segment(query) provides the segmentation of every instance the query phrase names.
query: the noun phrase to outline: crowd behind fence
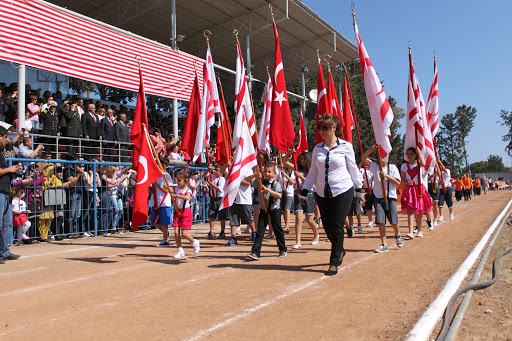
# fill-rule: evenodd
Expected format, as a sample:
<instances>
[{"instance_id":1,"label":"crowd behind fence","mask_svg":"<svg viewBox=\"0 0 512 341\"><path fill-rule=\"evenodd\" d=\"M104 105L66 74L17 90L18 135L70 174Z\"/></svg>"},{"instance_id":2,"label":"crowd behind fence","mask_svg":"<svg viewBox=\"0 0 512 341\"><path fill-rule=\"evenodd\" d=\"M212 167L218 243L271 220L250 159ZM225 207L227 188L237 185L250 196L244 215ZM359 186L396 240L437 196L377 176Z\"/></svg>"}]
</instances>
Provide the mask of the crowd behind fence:
<instances>
[{"instance_id":1,"label":"crowd behind fence","mask_svg":"<svg viewBox=\"0 0 512 341\"><path fill-rule=\"evenodd\" d=\"M30 159L8 158L9 165L19 164L21 171L13 177L10 202L13 215L13 243L30 243L35 240L50 241L55 239L88 237L128 231L132 230L131 220L136 173L130 169L130 163ZM195 195L190 200L194 223L203 223L207 221L207 214L210 201L203 182L197 188ZM192 184L201 180L205 167L187 167L191 174ZM173 177L178 168L170 166L167 170ZM152 228L147 221L140 229ZM115 179L119 184L109 182L108 179ZM152 191L148 190L148 201Z\"/></svg>"}]
</instances>

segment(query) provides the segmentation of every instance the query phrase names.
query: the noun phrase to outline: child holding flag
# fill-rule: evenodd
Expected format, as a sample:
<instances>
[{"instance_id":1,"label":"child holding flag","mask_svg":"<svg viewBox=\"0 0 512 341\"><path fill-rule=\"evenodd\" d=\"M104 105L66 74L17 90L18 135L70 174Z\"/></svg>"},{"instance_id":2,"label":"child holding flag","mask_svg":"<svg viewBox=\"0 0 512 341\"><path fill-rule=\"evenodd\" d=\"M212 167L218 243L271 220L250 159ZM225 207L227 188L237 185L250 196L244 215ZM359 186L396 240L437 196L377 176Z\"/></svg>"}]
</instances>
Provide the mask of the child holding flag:
<instances>
[{"instance_id":1,"label":"child holding flag","mask_svg":"<svg viewBox=\"0 0 512 341\"><path fill-rule=\"evenodd\" d=\"M199 241L193 238L187 231L191 229L192 223L192 213L189 201L193 191L187 186L189 178L188 172L179 171L176 177L176 181L179 189L175 196L176 196L177 209L180 211L174 211L173 222L172 226L175 227L175 238L178 249L178 251L173 258L179 259L185 257L185 253L182 247L181 236L188 240L193 245L194 255L200 252L200 245Z\"/></svg>"},{"instance_id":2,"label":"child holding flag","mask_svg":"<svg viewBox=\"0 0 512 341\"><path fill-rule=\"evenodd\" d=\"M402 214L407 214L408 218L408 222L409 232L406 236L410 239L414 239L413 231L414 227L413 222L413 217L415 217L418 230L416 237L423 237L422 230L422 215L430 213L432 206L432 202L424 184L427 182L428 174L424 167L425 165L425 160L419 148L417 147L409 147L406 152L406 163L402 164L401 169L401 181L406 184L401 199L401 204Z\"/></svg>"},{"instance_id":3,"label":"child holding flag","mask_svg":"<svg viewBox=\"0 0 512 341\"><path fill-rule=\"evenodd\" d=\"M279 249L279 253L278 257L285 257L287 254L287 249L285 243L284 232L281 225L281 209L282 187L280 183L275 179L276 175L276 168L274 162L270 162L265 165L263 173L263 185L261 198L266 201L268 213L261 209L256 236L251 252L247 257L253 260L257 260L260 258L260 254L262 243L267 225L270 219L273 227L276 240Z\"/></svg>"},{"instance_id":4,"label":"child holding flag","mask_svg":"<svg viewBox=\"0 0 512 341\"><path fill-rule=\"evenodd\" d=\"M386 233L385 224L387 218L394 231L396 243L399 248L403 248L403 240L400 234L398 227L397 200L397 194L396 187L400 185L400 174L396 165L390 164L382 160L382 171L379 170L379 165L375 162L367 158L371 153L377 150L378 146L374 145L372 148L363 154L362 159L373 176L373 194L375 197L375 220L379 227L379 232L381 241L381 245L374 251L378 253L387 252L388 248L386 242ZM384 182L387 196L387 201L388 205L386 207L384 200L384 194L382 190L382 178Z\"/></svg>"}]
</instances>

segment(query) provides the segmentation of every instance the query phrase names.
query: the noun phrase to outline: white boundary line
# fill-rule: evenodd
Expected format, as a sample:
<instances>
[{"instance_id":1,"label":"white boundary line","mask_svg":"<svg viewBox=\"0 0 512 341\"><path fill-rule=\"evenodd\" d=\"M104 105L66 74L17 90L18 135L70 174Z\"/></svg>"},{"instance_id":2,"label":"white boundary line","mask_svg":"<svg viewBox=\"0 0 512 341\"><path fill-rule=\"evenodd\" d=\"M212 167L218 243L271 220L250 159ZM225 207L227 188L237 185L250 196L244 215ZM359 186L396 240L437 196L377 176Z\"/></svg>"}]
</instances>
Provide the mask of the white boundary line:
<instances>
[{"instance_id":1,"label":"white boundary line","mask_svg":"<svg viewBox=\"0 0 512 341\"><path fill-rule=\"evenodd\" d=\"M433 302L429 306L425 312L409 332L406 337L406 341L423 341L428 340L437 322L442 316L450 299L460 286L462 282L482 251L490 237L512 204L512 198L475 247L453 276L448 280L445 286Z\"/></svg>"},{"instance_id":2,"label":"white boundary line","mask_svg":"<svg viewBox=\"0 0 512 341\"><path fill-rule=\"evenodd\" d=\"M308 288L329 277L330 276L323 276L304 283L290 290L253 307L246 309L234 316L207 329L202 330L190 338L186 339L188 341L196 341L216 330L227 326L256 312L281 300L285 298L300 292ZM376 253L373 253L361 259L347 265L341 268L338 273L345 271L359 264L367 261L376 255ZM234 313L229 313L222 318L226 318Z\"/></svg>"}]
</instances>

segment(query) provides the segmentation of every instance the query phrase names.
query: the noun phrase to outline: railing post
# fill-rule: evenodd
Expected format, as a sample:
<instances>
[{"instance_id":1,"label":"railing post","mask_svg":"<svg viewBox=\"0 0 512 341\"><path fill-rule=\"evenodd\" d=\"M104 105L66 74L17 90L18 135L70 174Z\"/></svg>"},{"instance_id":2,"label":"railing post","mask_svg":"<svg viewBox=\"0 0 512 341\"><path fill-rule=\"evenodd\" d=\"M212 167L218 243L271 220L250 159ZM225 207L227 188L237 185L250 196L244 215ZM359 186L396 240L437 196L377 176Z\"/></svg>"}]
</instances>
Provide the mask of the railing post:
<instances>
[{"instance_id":1,"label":"railing post","mask_svg":"<svg viewBox=\"0 0 512 341\"><path fill-rule=\"evenodd\" d=\"M97 189L96 172L97 164L98 163L94 162L93 167L93 196L92 201L94 206L93 210L94 214L94 233L96 237L98 235L98 231L97 212L97 204L96 200L97 194Z\"/></svg>"}]
</instances>

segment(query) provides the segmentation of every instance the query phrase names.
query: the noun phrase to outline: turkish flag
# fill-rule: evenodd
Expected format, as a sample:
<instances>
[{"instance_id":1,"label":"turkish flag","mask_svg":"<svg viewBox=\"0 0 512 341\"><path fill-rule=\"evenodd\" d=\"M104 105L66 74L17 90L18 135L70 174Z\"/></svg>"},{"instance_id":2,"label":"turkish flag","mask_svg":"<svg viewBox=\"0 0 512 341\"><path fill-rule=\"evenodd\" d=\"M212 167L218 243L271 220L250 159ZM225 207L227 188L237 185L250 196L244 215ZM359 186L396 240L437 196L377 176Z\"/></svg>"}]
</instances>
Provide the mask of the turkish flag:
<instances>
[{"instance_id":1,"label":"turkish flag","mask_svg":"<svg viewBox=\"0 0 512 341\"><path fill-rule=\"evenodd\" d=\"M272 103L271 108L271 122L270 127L269 142L282 153L286 153L287 149L292 146L295 138L295 133L291 116L287 93L283 66L280 48L279 38L275 21L273 24L276 45L275 50L274 86Z\"/></svg>"},{"instance_id":2,"label":"turkish flag","mask_svg":"<svg viewBox=\"0 0 512 341\"><path fill-rule=\"evenodd\" d=\"M329 68L328 77L328 101L330 106L330 110L332 114L337 116L340 118L342 127L345 126L344 118L342 114L335 87L331 71Z\"/></svg>"},{"instance_id":3,"label":"turkish flag","mask_svg":"<svg viewBox=\"0 0 512 341\"><path fill-rule=\"evenodd\" d=\"M300 117L300 124L299 137L297 146L296 151L294 155L294 160L295 168L297 163L298 158L301 153L309 150L309 146L307 140L307 135L303 119L303 113L301 110Z\"/></svg>"},{"instance_id":4,"label":"turkish flag","mask_svg":"<svg viewBox=\"0 0 512 341\"><path fill-rule=\"evenodd\" d=\"M132 129L130 135L130 139L133 144L133 153L132 168L137 171L138 161L138 156L140 152L139 147L141 144L142 135L143 131L142 128L142 124L148 125L147 120L147 115L144 89L142 73L140 66L139 69L139 79L140 77L139 89L133 121Z\"/></svg>"},{"instance_id":5,"label":"turkish flag","mask_svg":"<svg viewBox=\"0 0 512 341\"><path fill-rule=\"evenodd\" d=\"M201 106L201 97L199 87L199 83L197 74L196 74L189 104L182 139L180 150L184 151L189 155L194 155L194 150L198 126L198 124Z\"/></svg>"},{"instance_id":6,"label":"turkish flag","mask_svg":"<svg viewBox=\"0 0 512 341\"><path fill-rule=\"evenodd\" d=\"M316 123L323 115L332 113L331 106L328 100L327 90L325 85L325 81L324 77L320 58L318 58L318 63L319 67L317 87L317 104ZM316 133L316 144L323 142L323 140L318 130L319 129L315 129Z\"/></svg>"},{"instance_id":7,"label":"turkish flag","mask_svg":"<svg viewBox=\"0 0 512 341\"><path fill-rule=\"evenodd\" d=\"M345 73L344 87L343 92L342 104L343 108L343 112L342 114L345 122L345 126L343 128L343 135L344 139L348 142L353 143L352 136L352 127L354 124L350 103L348 87L349 87L348 75Z\"/></svg>"},{"instance_id":8,"label":"turkish flag","mask_svg":"<svg viewBox=\"0 0 512 341\"><path fill-rule=\"evenodd\" d=\"M225 164L229 161L231 161L231 148L229 140L228 130L227 125L225 120L223 110L219 114L217 125L218 125L217 131L216 146L217 146L216 151L216 155L215 162L218 164Z\"/></svg>"},{"instance_id":9,"label":"turkish flag","mask_svg":"<svg viewBox=\"0 0 512 341\"><path fill-rule=\"evenodd\" d=\"M153 156L148 138L148 134L145 125L141 130L141 137L139 146L138 165L135 188L134 191L134 198L132 218L132 224L134 231L148 219L148 189L150 185L164 175L161 169L157 165Z\"/></svg>"}]
</instances>

